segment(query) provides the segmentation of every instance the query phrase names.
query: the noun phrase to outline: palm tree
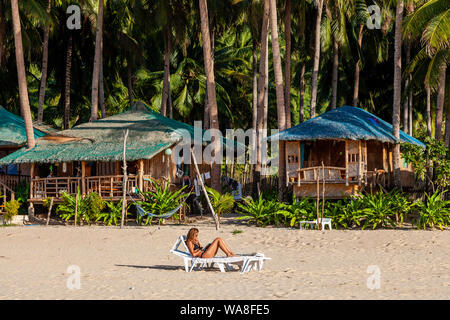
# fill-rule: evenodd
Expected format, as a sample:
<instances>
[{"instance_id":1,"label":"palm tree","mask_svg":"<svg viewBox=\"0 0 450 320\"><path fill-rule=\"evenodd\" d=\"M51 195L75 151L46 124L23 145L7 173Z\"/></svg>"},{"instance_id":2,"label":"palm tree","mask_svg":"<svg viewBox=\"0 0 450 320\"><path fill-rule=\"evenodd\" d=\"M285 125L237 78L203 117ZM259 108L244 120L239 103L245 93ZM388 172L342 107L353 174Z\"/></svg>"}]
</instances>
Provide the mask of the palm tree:
<instances>
[{"instance_id":1,"label":"palm tree","mask_svg":"<svg viewBox=\"0 0 450 320\"><path fill-rule=\"evenodd\" d=\"M23 50L20 17L18 4L18 0L11 0L11 8L13 27L15 48L17 72L18 76L19 96L22 116L24 119L27 141L27 145L28 149L32 149L35 145L33 126L29 102L27 84L25 70L25 66Z\"/></svg>"},{"instance_id":2,"label":"palm tree","mask_svg":"<svg viewBox=\"0 0 450 320\"><path fill-rule=\"evenodd\" d=\"M278 35L277 17L276 0L270 0L269 5L270 6L269 13L269 22L272 40L272 47L273 63L275 78L277 111L278 121L278 130L286 130L286 113L284 97L282 68L281 63L281 58ZM282 201L285 195L286 183L285 142L279 140L279 169L278 176L279 200Z\"/></svg>"},{"instance_id":3,"label":"palm tree","mask_svg":"<svg viewBox=\"0 0 450 320\"><path fill-rule=\"evenodd\" d=\"M218 112L217 105L214 70L214 65L212 59L212 54L210 32L209 28L208 9L206 0L199 0L200 15L201 21L201 29L203 45L203 51L205 70L207 82L207 88L208 106L211 122L211 128L219 130ZM219 191L221 190L220 175L220 164L212 164L211 173L211 186L215 189ZM219 152L221 143L218 139L214 139L213 143L214 151L214 156Z\"/></svg>"},{"instance_id":4,"label":"palm tree","mask_svg":"<svg viewBox=\"0 0 450 320\"><path fill-rule=\"evenodd\" d=\"M445 0L432 0L424 3L405 18L403 33L403 37L420 38L423 46L413 59L408 67L408 72L412 73L416 67L418 74L425 73L424 80L427 93L427 123L428 133L431 134L431 109L429 99L432 91L437 92L437 98L435 126L435 139L442 139L442 125L446 86L446 75L447 65L450 61L449 40L450 28L448 22L448 17L450 10L450 3Z\"/></svg>"},{"instance_id":5,"label":"palm tree","mask_svg":"<svg viewBox=\"0 0 450 320\"><path fill-rule=\"evenodd\" d=\"M285 91L284 96L285 104L286 124L286 128L291 128L291 104L290 106L291 94L290 92L291 88L291 0L286 0L285 5L285 48L286 46L285 53Z\"/></svg>"},{"instance_id":6,"label":"palm tree","mask_svg":"<svg viewBox=\"0 0 450 320\"><path fill-rule=\"evenodd\" d=\"M70 30L67 41L66 53L65 76L64 99L64 114L63 129L70 129L70 113L71 107L70 103L71 87L71 74L72 60L73 40L72 33Z\"/></svg>"},{"instance_id":7,"label":"palm tree","mask_svg":"<svg viewBox=\"0 0 450 320\"><path fill-rule=\"evenodd\" d=\"M47 78L48 60L48 48L49 42L50 24L47 24L44 28L43 50L42 61L42 72L40 88L39 93L38 113L37 122L43 122L43 108L45 100L45 94ZM51 0L48 0L47 12L49 15L51 8Z\"/></svg>"},{"instance_id":8,"label":"palm tree","mask_svg":"<svg viewBox=\"0 0 450 320\"><path fill-rule=\"evenodd\" d=\"M311 93L310 114L310 118L315 117L316 113L318 78L320 58L320 37L321 25L322 13L324 2L324 0L315 0L317 7L317 13L315 23L315 35L314 50L313 67L311 87Z\"/></svg>"},{"instance_id":9,"label":"palm tree","mask_svg":"<svg viewBox=\"0 0 450 320\"><path fill-rule=\"evenodd\" d=\"M91 108L91 114L90 121L98 120L98 111L99 89L100 65L102 62L102 46L103 20L103 14L104 0L99 0L97 21L96 36L95 52L94 61L92 81Z\"/></svg>"},{"instance_id":10,"label":"palm tree","mask_svg":"<svg viewBox=\"0 0 450 320\"><path fill-rule=\"evenodd\" d=\"M396 8L395 33L394 56L394 82L393 87L394 87L393 110L393 135L396 139L400 139L400 114L401 92L401 71L402 73L401 59L402 37L401 39L403 10L404 8L403 0L398 0ZM394 181L394 186L399 189L401 189L400 164L400 143L394 144L393 157Z\"/></svg>"}]
</instances>

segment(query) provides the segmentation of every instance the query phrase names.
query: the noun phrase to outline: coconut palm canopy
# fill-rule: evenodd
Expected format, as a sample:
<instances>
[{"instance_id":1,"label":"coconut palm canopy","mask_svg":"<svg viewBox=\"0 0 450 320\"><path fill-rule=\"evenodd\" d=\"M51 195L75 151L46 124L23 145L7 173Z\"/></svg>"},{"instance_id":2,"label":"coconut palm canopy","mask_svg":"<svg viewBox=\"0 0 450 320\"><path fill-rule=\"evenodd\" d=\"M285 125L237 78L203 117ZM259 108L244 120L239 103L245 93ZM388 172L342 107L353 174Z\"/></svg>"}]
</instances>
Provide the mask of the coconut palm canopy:
<instances>
[{"instance_id":1,"label":"coconut palm canopy","mask_svg":"<svg viewBox=\"0 0 450 320\"><path fill-rule=\"evenodd\" d=\"M24 119L8 111L1 106L0 107L0 146L20 146L26 143L26 133ZM34 125L34 135L35 139L45 136L48 132L40 127L39 129L37 125Z\"/></svg>"},{"instance_id":2,"label":"coconut palm canopy","mask_svg":"<svg viewBox=\"0 0 450 320\"><path fill-rule=\"evenodd\" d=\"M392 125L378 117L360 108L348 106L343 106L322 114L298 125L280 132L267 138L267 139L292 140L374 140L391 143L396 143L397 139L392 134ZM400 130L400 143L409 143L424 147L425 144Z\"/></svg>"},{"instance_id":3,"label":"coconut palm canopy","mask_svg":"<svg viewBox=\"0 0 450 320\"><path fill-rule=\"evenodd\" d=\"M1 159L0 164L23 163L47 163L81 161L119 161L123 159L123 150L124 130L129 129L126 147L126 159L130 161L141 159L150 159L158 153L182 140L183 129L188 131L194 140L194 127L185 123L170 119L159 114L140 102L137 102L126 111L116 115L96 121L85 123L63 131L38 139L34 148L30 150L23 148Z\"/></svg>"}]
</instances>

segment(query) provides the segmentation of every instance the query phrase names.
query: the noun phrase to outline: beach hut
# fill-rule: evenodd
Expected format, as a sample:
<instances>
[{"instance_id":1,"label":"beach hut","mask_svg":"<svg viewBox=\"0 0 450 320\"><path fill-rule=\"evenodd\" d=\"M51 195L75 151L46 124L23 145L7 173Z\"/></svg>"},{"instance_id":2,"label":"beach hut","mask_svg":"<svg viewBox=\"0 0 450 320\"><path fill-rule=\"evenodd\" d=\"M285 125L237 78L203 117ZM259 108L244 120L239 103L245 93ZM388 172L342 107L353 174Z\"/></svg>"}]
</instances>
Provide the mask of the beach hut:
<instances>
[{"instance_id":1,"label":"beach hut","mask_svg":"<svg viewBox=\"0 0 450 320\"><path fill-rule=\"evenodd\" d=\"M45 199L53 198L55 202L60 201L62 192L75 195L79 189L82 195L96 191L103 199L118 201L122 198L124 131L129 130L126 145L126 156L128 181L126 194L135 194L137 190L146 191L151 188L151 178L163 180L175 187L182 185L188 178L191 185L196 174L193 164L184 164L181 157L175 162L170 159L174 146L183 139L183 132L190 132L193 144L195 137L193 126L165 117L154 111L141 102L137 102L124 112L96 121L80 124L70 129L38 138L35 147L31 150L21 149L1 159L0 164L29 164L31 168L30 193L29 203L34 204L42 204ZM210 182L211 165L206 164L199 161L198 166L206 184ZM201 136L201 144L206 145Z\"/></svg>"},{"instance_id":2,"label":"beach hut","mask_svg":"<svg viewBox=\"0 0 450 320\"><path fill-rule=\"evenodd\" d=\"M393 147L397 140L392 134L392 125L384 121L378 117L360 108L348 106L343 106L327 112L291 128L281 131L277 134L269 137L270 140L277 139L282 143L286 143L286 175L287 185L293 187L294 194L298 197L317 197L317 183L325 184L325 198L342 198L356 193L368 185L376 185L386 188L390 188L393 181L393 166L392 159ZM401 174L402 186L406 188L413 188L415 181L413 167L403 160L401 167ZM424 147L424 143L401 131L400 136L400 143L409 143Z\"/></svg>"},{"instance_id":3,"label":"beach hut","mask_svg":"<svg viewBox=\"0 0 450 320\"><path fill-rule=\"evenodd\" d=\"M12 113L0 106L0 158L4 157L22 148L26 143L26 131L23 118ZM2 203L14 196L14 190L20 182L24 181L28 183L30 179L30 165L26 164L11 164L7 165L0 165L0 193L6 196L1 199ZM48 126L41 124L33 124L34 130L34 135L35 139L42 137L54 131Z\"/></svg>"}]
</instances>

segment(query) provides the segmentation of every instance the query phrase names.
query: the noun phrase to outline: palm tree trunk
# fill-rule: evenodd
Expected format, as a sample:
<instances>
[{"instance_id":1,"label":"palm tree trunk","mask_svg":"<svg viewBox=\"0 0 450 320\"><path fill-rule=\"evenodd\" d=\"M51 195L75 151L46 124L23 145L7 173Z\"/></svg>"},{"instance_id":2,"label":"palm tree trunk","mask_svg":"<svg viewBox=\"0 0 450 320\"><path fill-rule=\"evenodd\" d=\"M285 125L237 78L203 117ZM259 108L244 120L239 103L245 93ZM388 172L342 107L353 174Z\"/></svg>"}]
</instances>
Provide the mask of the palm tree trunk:
<instances>
[{"instance_id":1,"label":"palm tree trunk","mask_svg":"<svg viewBox=\"0 0 450 320\"><path fill-rule=\"evenodd\" d=\"M400 121L401 87L401 73L402 69L401 58L402 40L401 27L404 7L403 0L398 0L396 10L395 33L394 56L394 81L393 88L394 86L393 109L393 136L398 140L400 136ZM394 187L401 190L400 160L400 143L396 143L394 146L393 155L394 183Z\"/></svg>"},{"instance_id":2,"label":"palm tree trunk","mask_svg":"<svg viewBox=\"0 0 450 320\"><path fill-rule=\"evenodd\" d=\"M409 110L409 133L412 137L413 133L413 98L412 91L410 90L408 98ZM411 83L411 77L410 75L409 80Z\"/></svg>"},{"instance_id":3,"label":"palm tree trunk","mask_svg":"<svg viewBox=\"0 0 450 320\"><path fill-rule=\"evenodd\" d=\"M426 84L426 112L427 130L427 134L430 138L432 135L432 125L431 106L431 92L429 84Z\"/></svg>"},{"instance_id":4,"label":"palm tree trunk","mask_svg":"<svg viewBox=\"0 0 450 320\"><path fill-rule=\"evenodd\" d=\"M164 62L164 66L163 89L163 93L161 106L160 113L164 116L166 116L167 112L167 105L169 93L170 79L170 54L171 50L170 37L170 25L168 24L165 29L165 45Z\"/></svg>"},{"instance_id":5,"label":"palm tree trunk","mask_svg":"<svg viewBox=\"0 0 450 320\"><path fill-rule=\"evenodd\" d=\"M284 96L285 104L286 124L286 128L291 128L291 108L290 104L291 98L290 100L291 94L290 95L291 83L291 0L286 0L285 7L285 91Z\"/></svg>"},{"instance_id":6,"label":"palm tree trunk","mask_svg":"<svg viewBox=\"0 0 450 320\"><path fill-rule=\"evenodd\" d=\"M273 65L275 77L276 97L277 106L278 126L279 130L286 130L286 117L283 84L283 80L281 58L278 35L277 18L276 0L270 0L269 20L270 30L271 28L272 45ZM279 201L283 201L286 194L286 174L285 151L285 145L284 141L279 141L279 166L278 179Z\"/></svg>"},{"instance_id":7,"label":"palm tree trunk","mask_svg":"<svg viewBox=\"0 0 450 320\"><path fill-rule=\"evenodd\" d=\"M103 55L102 53L100 56L100 61L99 66L100 64L99 77L99 102L101 113L101 118L105 118L106 117L106 113L104 97L104 84L103 65ZM103 48L103 36L101 39L101 47ZM103 54L103 50L102 51Z\"/></svg>"},{"instance_id":8,"label":"palm tree trunk","mask_svg":"<svg viewBox=\"0 0 450 320\"><path fill-rule=\"evenodd\" d=\"M96 38L95 50L93 71L92 82L91 105L91 114L90 121L94 121L98 119L98 103L99 91L98 93L99 87L99 75L101 58L102 52L102 41L100 40L102 37L103 12L103 0L99 0L98 11L97 25Z\"/></svg>"},{"instance_id":9,"label":"palm tree trunk","mask_svg":"<svg viewBox=\"0 0 450 320\"><path fill-rule=\"evenodd\" d=\"M403 129L405 133L409 133L410 135L409 126L409 94L405 99L403 105ZM405 65L408 65L410 61L410 49L411 47L410 42L409 40L405 42L405 48L406 54L405 61ZM409 84L409 77L407 77L405 81L405 87L404 85L405 91Z\"/></svg>"},{"instance_id":10,"label":"palm tree trunk","mask_svg":"<svg viewBox=\"0 0 450 320\"><path fill-rule=\"evenodd\" d=\"M311 95L310 114L310 118L315 117L316 113L317 93L319 65L320 59L320 30L322 13L324 0L317 0L318 4L317 13L315 24L315 41L314 50L313 67L311 89Z\"/></svg>"},{"instance_id":11,"label":"palm tree trunk","mask_svg":"<svg viewBox=\"0 0 450 320\"><path fill-rule=\"evenodd\" d=\"M266 69L266 61L268 58L267 52L268 48L267 44L268 40L268 30L269 8L269 0L264 0L264 7L261 34L261 47L259 67L258 89L257 102L257 106L256 137L256 146L255 150L256 154L256 161L253 178L253 194L256 195L258 190L258 184L260 183L261 165L261 151L262 131L264 127L264 109L265 87L266 79L268 76Z\"/></svg>"},{"instance_id":12,"label":"palm tree trunk","mask_svg":"<svg viewBox=\"0 0 450 320\"><path fill-rule=\"evenodd\" d=\"M445 146L448 148L450 148L450 110L449 110L450 108L447 108L446 117L445 135L444 142L445 140Z\"/></svg>"},{"instance_id":13,"label":"palm tree trunk","mask_svg":"<svg viewBox=\"0 0 450 320\"><path fill-rule=\"evenodd\" d=\"M299 98L299 123L305 122L304 121L304 105L305 85L305 79L304 77L306 69L305 63L302 63L301 68L300 75L300 79Z\"/></svg>"},{"instance_id":14,"label":"palm tree trunk","mask_svg":"<svg viewBox=\"0 0 450 320\"><path fill-rule=\"evenodd\" d=\"M16 62L18 76L19 96L22 116L24 119L27 141L27 145L28 149L34 148L35 144L33 126L30 107L29 102L24 59L21 29L19 9L18 4L18 0L11 0L11 11L13 26L15 48Z\"/></svg>"},{"instance_id":15,"label":"palm tree trunk","mask_svg":"<svg viewBox=\"0 0 450 320\"><path fill-rule=\"evenodd\" d=\"M38 114L37 121L39 122L43 122L43 108L45 100L45 94L47 77L48 61L48 53L49 37L50 27L48 24L44 29L43 49L42 68L42 73L39 94L38 110ZM51 7L51 0L48 0L47 13L50 13Z\"/></svg>"},{"instance_id":16,"label":"palm tree trunk","mask_svg":"<svg viewBox=\"0 0 450 320\"><path fill-rule=\"evenodd\" d=\"M445 136L444 140L445 142L445 146L450 149L450 79L447 75L446 77L446 81L445 94L444 100L445 99L444 103L444 107L446 111L446 117Z\"/></svg>"},{"instance_id":17,"label":"palm tree trunk","mask_svg":"<svg viewBox=\"0 0 450 320\"><path fill-rule=\"evenodd\" d=\"M173 106L171 93L170 78L169 76L169 87L168 98L169 118L172 119L173 119Z\"/></svg>"},{"instance_id":18,"label":"palm tree trunk","mask_svg":"<svg viewBox=\"0 0 450 320\"><path fill-rule=\"evenodd\" d=\"M218 112L217 105L215 84L214 67L212 56L211 43L208 18L207 0L199 0L201 24L201 28L203 43L203 51L205 68L207 83L208 104L209 108L211 123L211 128L219 130ZM212 164L211 173L211 187L221 192L220 173L221 164ZM220 150L220 140L214 139L213 143L214 157Z\"/></svg>"},{"instance_id":19,"label":"palm tree trunk","mask_svg":"<svg viewBox=\"0 0 450 320\"><path fill-rule=\"evenodd\" d=\"M134 100L133 95L133 91L132 70L132 66L131 59L129 56L127 63L127 81L128 95L130 107L132 105Z\"/></svg>"},{"instance_id":20,"label":"palm tree trunk","mask_svg":"<svg viewBox=\"0 0 450 320\"><path fill-rule=\"evenodd\" d=\"M269 98L268 100L269 90L269 36L270 30L268 29L267 33L267 37L265 55L265 71L264 92L263 113L263 129L267 131L268 118Z\"/></svg>"},{"instance_id":21,"label":"palm tree trunk","mask_svg":"<svg viewBox=\"0 0 450 320\"><path fill-rule=\"evenodd\" d=\"M439 84L437 96L436 114L435 127L435 139L437 140L441 140L442 138L442 130L443 112L444 104L445 92L446 70L446 66L445 66L441 68L439 78Z\"/></svg>"},{"instance_id":22,"label":"palm tree trunk","mask_svg":"<svg viewBox=\"0 0 450 320\"><path fill-rule=\"evenodd\" d=\"M339 48L338 43L334 35L333 37L333 60L332 81L332 94L331 105L331 109L335 109L337 105L337 94L338 76L338 72L339 64L338 66L339 58Z\"/></svg>"},{"instance_id":23,"label":"palm tree trunk","mask_svg":"<svg viewBox=\"0 0 450 320\"><path fill-rule=\"evenodd\" d=\"M359 91L360 73L360 69L361 59L359 56L358 60L355 65L354 87L353 98L353 106L357 108L359 101ZM364 25L360 23L360 27L358 35L358 44L360 48L362 44L363 30Z\"/></svg>"},{"instance_id":24,"label":"palm tree trunk","mask_svg":"<svg viewBox=\"0 0 450 320\"><path fill-rule=\"evenodd\" d=\"M252 56L252 109L253 113L252 120L252 126L253 130L257 130L257 122L258 110L257 106L258 96L258 71L257 50L257 43L256 39L253 39L252 44L252 51L253 49Z\"/></svg>"},{"instance_id":25,"label":"palm tree trunk","mask_svg":"<svg viewBox=\"0 0 450 320\"><path fill-rule=\"evenodd\" d=\"M71 90L70 86L71 78L71 73L72 51L72 33L70 33L69 36L67 43L66 61L65 80L64 103L64 119L63 128L65 129L69 129L70 125L70 96Z\"/></svg>"}]
</instances>

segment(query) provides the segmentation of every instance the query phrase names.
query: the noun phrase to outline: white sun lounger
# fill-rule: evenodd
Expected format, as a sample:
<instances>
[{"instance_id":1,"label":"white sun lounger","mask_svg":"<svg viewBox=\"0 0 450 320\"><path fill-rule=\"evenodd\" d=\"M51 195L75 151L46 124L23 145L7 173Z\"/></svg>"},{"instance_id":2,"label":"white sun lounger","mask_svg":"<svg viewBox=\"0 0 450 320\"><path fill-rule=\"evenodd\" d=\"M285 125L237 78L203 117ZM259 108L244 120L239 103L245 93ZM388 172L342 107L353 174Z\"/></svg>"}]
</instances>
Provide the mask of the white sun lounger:
<instances>
[{"instance_id":1,"label":"white sun lounger","mask_svg":"<svg viewBox=\"0 0 450 320\"><path fill-rule=\"evenodd\" d=\"M261 271L265 260L272 259L268 257L266 257L261 252L254 255L238 255L234 257L223 257L203 258L193 257L190 253L185 241L187 237L183 235L178 238L170 252L184 259L185 269L186 272L190 272L198 265L201 270L205 266L212 267L216 262L221 272L225 272L225 266L229 271L233 270L232 264L240 267L242 273L240 274L255 270ZM183 251L178 248L182 243L186 251ZM189 269L189 262L191 262L191 266Z\"/></svg>"}]
</instances>

